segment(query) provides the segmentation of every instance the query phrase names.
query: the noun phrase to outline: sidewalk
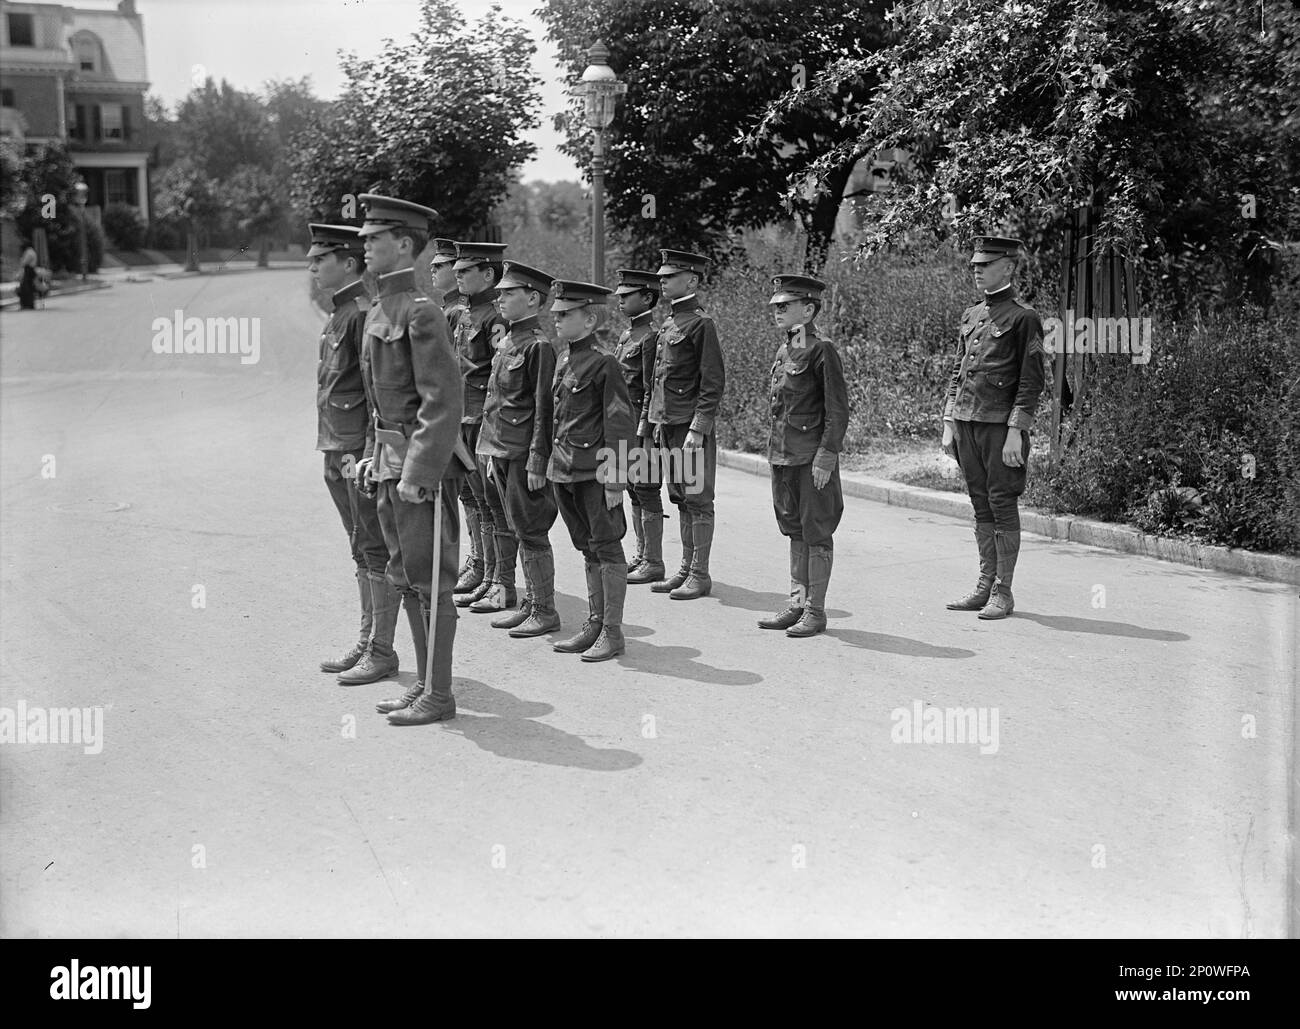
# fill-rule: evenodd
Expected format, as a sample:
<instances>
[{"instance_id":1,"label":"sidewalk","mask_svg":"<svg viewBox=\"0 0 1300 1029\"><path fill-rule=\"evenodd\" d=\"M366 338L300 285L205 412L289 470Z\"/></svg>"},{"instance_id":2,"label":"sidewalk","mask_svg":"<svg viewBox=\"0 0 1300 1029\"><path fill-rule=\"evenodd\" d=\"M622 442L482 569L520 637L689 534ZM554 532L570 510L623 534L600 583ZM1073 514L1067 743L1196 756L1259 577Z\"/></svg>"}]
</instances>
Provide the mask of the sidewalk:
<instances>
[{"instance_id":1,"label":"sidewalk","mask_svg":"<svg viewBox=\"0 0 1300 1029\"><path fill-rule=\"evenodd\" d=\"M1205 544L1151 535L1125 524L1110 523L1072 515L1057 515L1021 508L1022 529L1046 537L1213 570L1245 575L1300 586L1300 558ZM970 521L971 505L965 493L954 493L914 486L850 471L841 471L843 494L890 505L925 511ZM764 457L743 452L719 449L718 458L720 465L768 478L770 467Z\"/></svg>"}]
</instances>

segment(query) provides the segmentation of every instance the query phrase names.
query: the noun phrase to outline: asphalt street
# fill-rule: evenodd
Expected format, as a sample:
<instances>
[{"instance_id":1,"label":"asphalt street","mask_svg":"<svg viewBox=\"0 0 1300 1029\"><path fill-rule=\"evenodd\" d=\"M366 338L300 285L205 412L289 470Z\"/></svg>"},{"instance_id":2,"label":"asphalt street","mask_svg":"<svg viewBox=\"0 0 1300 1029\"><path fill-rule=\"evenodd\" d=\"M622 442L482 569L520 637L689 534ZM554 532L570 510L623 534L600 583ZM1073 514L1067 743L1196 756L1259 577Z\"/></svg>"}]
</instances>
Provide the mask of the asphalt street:
<instances>
[{"instance_id":1,"label":"asphalt street","mask_svg":"<svg viewBox=\"0 0 1300 1029\"><path fill-rule=\"evenodd\" d=\"M510 640L484 617L462 614L454 653L459 717L434 727L392 728L372 705L414 681L409 633L399 626L400 680L346 689L316 668L355 635L355 585L345 539L323 484L315 440L315 361L321 318L307 302L305 272L275 269L161 279L53 300L45 311L3 313L0 348L0 707L10 710L101 709L99 745L7 739L0 749L0 935L22 936L811 935L1276 937L1286 934L1286 766L1294 703L1297 620L1294 588L1025 536L1012 619L990 624L942 606L973 583L976 556L968 523L849 498L837 540L828 633L806 641L756 629L755 619L782 606L787 565L765 478L719 471L713 596L691 604L629 588L626 655L602 666L551 652L549 640ZM260 358L154 353L154 319L184 315L260 318ZM563 627L572 631L585 611L581 563L560 524L553 532ZM931 710L971 709L981 740L935 722Z\"/></svg>"}]
</instances>

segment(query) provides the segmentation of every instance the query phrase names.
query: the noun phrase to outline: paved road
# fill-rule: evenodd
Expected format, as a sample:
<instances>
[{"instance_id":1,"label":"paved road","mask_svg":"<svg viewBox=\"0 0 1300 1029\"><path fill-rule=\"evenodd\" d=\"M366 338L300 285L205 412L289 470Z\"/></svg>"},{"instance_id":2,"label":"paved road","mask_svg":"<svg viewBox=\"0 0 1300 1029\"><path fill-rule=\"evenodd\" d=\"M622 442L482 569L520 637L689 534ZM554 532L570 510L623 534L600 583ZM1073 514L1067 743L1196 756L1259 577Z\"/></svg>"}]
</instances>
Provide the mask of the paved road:
<instances>
[{"instance_id":1,"label":"paved road","mask_svg":"<svg viewBox=\"0 0 1300 1029\"><path fill-rule=\"evenodd\" d=\"M372 711L393 683L346 689L314 669L351 639L355 590L344 540L321 481L314 440L315 315L299 272L247 271L116 286L3 318L0 427L3 708L103 708L102 746L7 741L0 750L0 929L5 936L544 934L591 936L690 934L1281 936L1286 930L1286 745L1293 714L1297 600L1288 587L1027 537L1013 620L989 625L941 606L973 577L970 529L958 521L849 499L838 541L829 633L805 642L755 629L753 619L780 604L786 563L762 478L720 473L714 597L688 605L633 588L627 607L629 649L617 664L588 666L540 641L510 641L475 615L461 618L456 654L459 718L443 725L399 730ZM153 318L186 315L261 317L261 359L152 353ZM986 742L926 742L930 714L908 735L913 708L974 708ZM559 526L554 535L565 626L580 620L581 564Z\"/></svg>"}]
</instances>

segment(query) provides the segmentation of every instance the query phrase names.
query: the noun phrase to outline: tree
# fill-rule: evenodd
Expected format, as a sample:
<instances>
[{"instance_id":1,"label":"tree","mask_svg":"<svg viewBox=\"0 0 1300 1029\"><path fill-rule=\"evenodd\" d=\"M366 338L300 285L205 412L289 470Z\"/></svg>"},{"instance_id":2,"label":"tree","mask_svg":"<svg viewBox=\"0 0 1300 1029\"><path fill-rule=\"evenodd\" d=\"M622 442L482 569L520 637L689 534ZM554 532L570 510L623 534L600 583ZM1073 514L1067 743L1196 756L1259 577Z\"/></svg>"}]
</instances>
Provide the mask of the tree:
<instances>
[{"instance_id":1,"label":"tree","mask_svg":"<svg viewBox=\"0 0 1300 1029\"><path fill-rule=\"evenodd\" d=\"M187 270L199 271L198 250L199 233L209 228L222 212L222 208L219 185L190 157L182 157L167 168L159 178L155 200L155 209L157 217L178 222L184 225L187 236Z\"/></svg>"},{"instance_id":2,"label":"tree","mask_svg":"<svg viewBox=\"0 0 1300 1029\"><path fill-rule=\"evenodd\" d=\"M1009 228L1051 246L1072 208L1090 203L1098 213L1096 246L1112 246L1167 278L1189 253L1227 253L1231 265L1247 232L1278 238L1298 228L1300 145L1294 109L1300 86L1300 14L1290 3L1237 0L952 0L944 4L902 4L890 13L895 34L887 50L831 65L807 90L790 92L771 107L772 118L832 100L846 83L875 75L881 82L874 102L851 118L852 135L815 162L813 172L828 175L852 154L898 146L913 154L894 191L874 199L874 220L863 247L875 252L911 235L970 237ZM1242 218L1254 198L1253 219ZM1183 297L1199 292L1183 283Z\"/></svg>"},{"instance_id":3,"label":"tree","mask_svg":"<svg viewBox=\"0 0 1300 1029\"><path fill-rule=\"evenodd\" d=\"M31 239L36 228L45 228L52 271L80 269L80 227L73 187L81 178L66 147L58 143L28 145L22 161L12 197L12 207L17 209L16 223L21 236ZM87 227L89 270L97 269L95 222L91 221Z\"/></svg>"},{"instance_id":4,"label":"tree","mask_svg":"<svg viewBox=\"0 0 1300 1029\"><path fill-rule=\"evenodd\" d=\"M527 70L535 49L522 25L494 8L471 28L451 0L423 0L420 24L409 44L387 46L381 58L366 59L344 54L340 61L347 81L338 100L312 121L311 128L295 134L288 159L293 202L313 217L328 220L360 216L361 212L346 199L368 191L390 194L438 209L440 232L456 237L481 224L511 184L511 171L532 156L536 149L522 134L536 126L540 81Z\"/></svg>"},{"instance_id":5,"label":"tree","mask_svg":"<svg viewBox=\"0 0 1300 1029\"><path fill-rule=\"evenodd\" d=\"M274 174L254 166L244 166L237 169L222 186L221 191L223 204L234 222L234 227L241 240L256 240L259 247L257 267L268 267L269 237L283 226L286 214L283 187Z\"/></svg>"},{"instance_id":6,"label":"tree","mask_svg":"<svg viewBox=\"0 0 1300 1029\"><path fill-rule=\"evenodd\" d=\"M181 154L191 159L212 178L223 180L241 166L252 166L269 170L273 167L276 155L276 137L266 108L256 95L235 89L223 79L218 87L209 76L202 87L195 88L177 107L177 122Z\"/></svg>"},{"instance_id":7,"label":"tree","mask_svg":"<svg viewBox=\"0 0 1300 1029\"><path fill-rule=\"evenodd\" d=\"M144 115L144 144L151 152L151 163L154 167L163 168L173 162L179 155L179 129L166 104L160 97L150 94L145 98Z\"/></svg>"},{"instance_id":8,"label":"tree","mask_svg":"<svg viewBox=\"0 0 1300 1029\"><path fill-rule=\"evenodd\" d=\"M281 156L294 136L310 127L328 103L314 95L309 75L298 79L270 80L263 85L263 103L275 142L274 149L277 158Z\"/></svg>"},{"instance_id":9,"label":"tree","mask_svg":"<svg viewBox=\"0 0 1300 1029\"><path fill-rule=\"evenodd\" d=\"M573 79L586 67L588 46L600 38L610 48L610 63L629 86L624 105L608 133L607 174L610 220L630 234L638 260L653 261L655 248L667 244L723 255L735 227L754 227L795 216L807 233L806 265L815 272L823 264L844 190L860 149L838 146L847 141L846 117L865 103L874 77L847 78L815 106L785 108L762 121L769 105L793 85L800 86L837 61L868 52L883 44L884 4L865 0L644 0L547 0L539 12ZM562 149L586 169L590 163L590 134L576 105L555 120L568 139ZM834 152L819 182L806 182L809 164Z\"/></svg>"},{"instance_id":10,"label":"tree","mask_svg":"<svg viewBox=\"0 0 1300 1029\"><path fill-rule=\"evenodd\" d=\"M23 146L14 139L6 137L0 139L0 214L15 218L26 206L25 184L23 176L24 166Z\"/></svg>"},{"instance_id":11,"label":"tree","mask_svg":"<svg viewBox=\"0 0 1300 1029\"><path fill-rule=\"evenodd\" d=\"M576 234L585 227L590 236L589 215L589 196L579 183L564 180L555 182L537 182L532 184L532 203L538 225L560 233Z\"/></svg>"}]
</instances>

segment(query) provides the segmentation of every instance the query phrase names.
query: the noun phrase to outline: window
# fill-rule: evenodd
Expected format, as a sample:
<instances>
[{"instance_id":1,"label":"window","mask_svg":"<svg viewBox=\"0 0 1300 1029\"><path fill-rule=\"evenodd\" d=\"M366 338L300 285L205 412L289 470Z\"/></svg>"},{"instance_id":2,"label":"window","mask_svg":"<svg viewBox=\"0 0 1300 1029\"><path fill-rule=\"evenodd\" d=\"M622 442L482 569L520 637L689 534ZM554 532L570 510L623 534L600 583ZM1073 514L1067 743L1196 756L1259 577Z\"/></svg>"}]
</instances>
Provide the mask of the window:
<instances>
[{"instance_id":1,"label":"window","mask_svg":"<svg viewBox=\"0 0 1300 1029\"><path fill-rule=\"evenodd\" d=\"M20 46L35 47L35 36L34 15L25 13L7 13L9 44L16 47Z\"/></svg>"},{"instance_id":2,"label":"window","mask_svg":"<svg viewBox=\"0 0 1300 1029\"><path fill-rule=\"evenodd\" d=\"M14 93L12 89L8 88L0 88L0 106L13 108L15 105Z\"/></svg>"},{"instance_id":3,"label":"window","mask_svg":"<svg viewBox=\"0 0 1300 1029\"><path fill-rule=\"evenodd\" d=\"M130 179L126 170L119 169L107 169L104 174L106 204L121 203L132 203L130 191Z\"/></svg>"},{"instance_id":4,"label":"window","mask_svg":"<svg viewBox=\"0 0 1300 1029\"><path fill-rule=\"evenodd\" d=\"M85 141L87 137L87 115L86 106L79 104L68 104L68 135L71 140Z\"/></svg>"},{"instance_id":5,"label":"window","mask_svg":"<svg viewBox=\"0 0 1300 1029\"><path fill-rule=\"evenodd\" d=\"M80 71L96 72L98 68L99 47L94 39L83 35L74 42L74 52Z\"/></svg>"},{"instance_id":6,"label":"window","mask_svg":"<svg viewBox=\"0 0 1300 1029\"><path fill-rule=\"evenodd\" d=\"M124 137L123 128L123 109L121 105L108 104L100 106L102 131L102 139L122 141Z\"/></svg>"}]
</instances>

